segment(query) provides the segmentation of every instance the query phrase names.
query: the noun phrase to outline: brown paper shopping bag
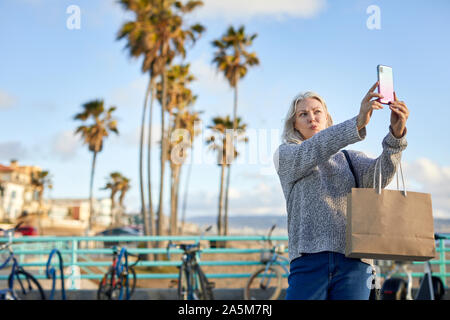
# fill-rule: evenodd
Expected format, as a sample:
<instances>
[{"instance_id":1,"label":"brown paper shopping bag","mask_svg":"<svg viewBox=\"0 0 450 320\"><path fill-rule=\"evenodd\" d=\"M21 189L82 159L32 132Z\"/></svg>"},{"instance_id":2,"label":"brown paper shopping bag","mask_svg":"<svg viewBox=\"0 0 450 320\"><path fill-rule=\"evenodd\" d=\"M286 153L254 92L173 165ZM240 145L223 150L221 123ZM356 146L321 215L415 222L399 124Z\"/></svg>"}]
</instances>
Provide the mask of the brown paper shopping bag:
<instances>
[{"instance_id":1,"label":"brown paper shopping bag","mask_svg":"<svg viewBox=\"0 0 450 320\"><path fill-rule=\"evenodd\" d=\"M431 198L431 194L412 192L406 192L405 185L403 191L387 190L381 190L381 162L380 165L378 190L373 188L353 188L347 199L346 257L355 258L382 259L391 260L404 260L425 261L435 257L435 250L434 229Z\"/></svg>"}]
</instances>

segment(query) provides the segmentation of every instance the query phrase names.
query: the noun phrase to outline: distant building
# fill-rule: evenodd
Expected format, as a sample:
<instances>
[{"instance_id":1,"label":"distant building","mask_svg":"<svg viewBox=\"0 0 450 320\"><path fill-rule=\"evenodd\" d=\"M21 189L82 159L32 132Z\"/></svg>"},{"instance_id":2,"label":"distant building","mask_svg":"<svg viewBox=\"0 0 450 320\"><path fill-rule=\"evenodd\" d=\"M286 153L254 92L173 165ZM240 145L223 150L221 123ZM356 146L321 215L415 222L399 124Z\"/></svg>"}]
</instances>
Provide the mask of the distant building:
<instances>
[{"instance_id":1,"label":"distant building","mask_svg":"<svg viewBox=\"0 0 450 320\"><path fill-rule=\"evenodd\" d=\"M89 220L89 199L50 199L43 202L40 208L39 201L39 194L32 182L32 176L43 171L41 168L36 166L19 166L17 161L13 160L8 167L0 164L0 221L14 222L24 210L31 214L41 211L47 213L50 219L59 220L76 220L85 223ZM110 225L112 219L110 198L102 198L93 200L94 224L105 226Z\"/></svg>"},{"instance_id":2,"label":"distant building","mask_svg":"<svg viewBox=\"0 0 450 320\"><path fill-rule=\"evenodd\" d=\"M59 198L61 199L52 199L47 201L47 206L49 207L48 218L56 220L75 220L83 222L87 222L89 218L89 199ZM110 225L112 217L111 212L111 199L108 198L93 199L94 223L95 224L106 226Z\"/></svg>"},{"instance_id":3,"label":"distant building","mask_svg":"<svg viewBox=\"0 0 450 320\"><path fill-rule=\"evenodd\" d=\"M39 211L39 203L38 194L31 182L32 180L32 175L42 171L41 168L34 166L19 166L17 161L13 160L8 167L0 164L0 220L14 220L25 210L31 213Z\"/></svg>"}]
</instances>

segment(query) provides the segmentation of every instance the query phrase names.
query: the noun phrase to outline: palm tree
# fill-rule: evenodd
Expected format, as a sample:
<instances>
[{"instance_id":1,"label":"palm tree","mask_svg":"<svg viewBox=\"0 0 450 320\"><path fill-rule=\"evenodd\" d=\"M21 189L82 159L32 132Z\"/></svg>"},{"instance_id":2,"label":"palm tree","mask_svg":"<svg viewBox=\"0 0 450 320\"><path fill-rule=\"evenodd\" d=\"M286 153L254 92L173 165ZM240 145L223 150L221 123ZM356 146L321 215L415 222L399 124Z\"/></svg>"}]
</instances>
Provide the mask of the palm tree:
<instances>
[{"instance_id":1,"label":"palm tree","mask_svg":"<svg viewBox=\"0 0 450 320\"><path fill-rule=\"evenodd\" d=\"M203 111L184 111L180 118L180 127L188 131L190 140L189 143L182 151L187 152L189 148L193 155L193 146L194 148L193 139L200 134L200 130L197 130L196 125L195 127L196 122L200 120L199 116ZM182 211L182 224L180 229L180 233L182 233L184 228L187 198L189 182L192 168L193 160L191 159L188 170L184 192ZM178 199L179 193L178 193L180 181L178 180L177 184L176 203L175 208L178 208ZM187 159L187 154L186 154L183 159Z\"/></svg>"},{"instance_id":2,"label":"palm tree","mask_svg":"<svg viewBox=\"0 0 450 320\"><path fill-rule=\"evenodd\" d=\"M163 8L163 15L161 21L165 31L161 38L162 40L160 51L160 55L164 57L167 56L167 63L163 66L162 73L162 79L161 128L162 145L161 150L161 164L160 187L158 214L158 234L163 234L163 227L162 223L163 213L163 199L164 181L165 165L168 148L168 143L164 136L165 132L165 123L164 114L167 109L168 98L167 91L168 74L166 66L171 62L172 58L176 55L180 55L184 58L186 54L185 45L186 39L190 40L193 44L197 40L205 29L202 25L196 24L186 29L183 28L183 16L191 12L196 8L204 4L202 1L189 1L184 5L178 1L166 1L170 3L165 11ZM171 4L174 7L170 8Z\"/></svg>"},{"instance_id":3,"label":"palm tree","mask_svg":"<svg viewBox=\"0 0 450 320\"><path fill-rule=\"evenodd\" d=\"M202 112L197 112L185 110L179 112L174 116L178 120L175 128L174 126L170 147L169 150L170 150L171 160L170 162L172 175L171 184L171 213L170 226L171 234L178 234L178 205L181 170L184 163L188 156L189 149L192 149L194 139L199 133L195 128L194 123L199 120L199 114Z\"/></svg>"},{"instance_id":4,"label":"palm tree","mask_svg":"<svg viewBox=\"0 0 450 320\"><path fill-rule=\"evenodd\" d=\"M129 41L127 46L134 57L144 55L144 60L143 69L152 70L153 79L156 75L161 75L163 87L162 96L166 98L166 85L167 77L166 66L170 64L174 57L178 54L185 58L185 42L190 40L194 43L205 29L201 24L196 24L184 29L184 16L203 4L203 2L191 0L184 4L179 1L169 0L120 0L125 9L130 10L136 13L136 21L129 22L124 25L122 34L127 35ZM165 119L164 114L166 110L166 99L162 99L161 108L162 112L161 123L161 169L160 190L158 212L158 221L157 234L163 234L162 225L163 203L164 173L167 149L166 139L164 138L165 128ZM145 207L143 195L143 187L141 186L141 198L143 215L145 215ZM149 186L150 204L151 202L151 187ZM149 85L146 95L153 86ZM140 166L141 170L141 184L142 186L142 166ZM149 135L151 135L151 122L150 124ZM149 137L149 143L151 143L151 137ZM150 160L150 150L148 158ZM140 135L143 137L142 130ZM145 112L142 117L145 118ZM150 163L147 168L150 169Z\"/></svg>"},{"instance_id":5,"label":"palm tree","mask_svg":"<svg viewBox=\"0 0 450 320\"><path fill-rule=\"evenodd\" d=\"M38 192L38 199L39 207L38 205L39 227L39 231L42 236L42 214L43 196L45 189L45 188L52 189L53 185L51 177L49 171L36 171L31 173L31 185L33 186L34 190Z\"/></svg>"},{"instance_id":6,"label":"palm tree","mask_svg":"<svg viewBox=\"0 0 450 320\"><path fill-rule=\"evenodd\" d=\"M117 36L117 41L126 38L127 42L126 49L128 49L131 57L136 58L143 56L142 73L149 73L149 80L144 99L140 134L139 157L139 176L140 188L141 214L144 224L144 235L155 235L155 227L151 188L151 178L150 163L152 125L153 104L154 96L153 92L155 79L160 73L163 58L158 55L158 49L159 45L156 39L157 32L153 17L158 14L159 5L159 1L155 0L139 1L141 0L119 0L119 2L125 10L132 11L135 15L135 20L126 22L120 29ZM144 192L143 163L144 133L145 129L146 110L150 92L152 92L149 114L148 161L148 186L149 208L149 215L147 215Z\"/></svg>"},{"instance_id":7,"label":"palm tree","mask_svg":"<svg viewBox=\"0 0 450 320\"><path fill-rule=\"evenodd\" d=\"M122 215L124 210L123 201L126 194L130 188L130 180L124 176L119 172L112 172L109 176L105 186L100 189L105 190L111 190L110 196L111 202L111 225L119 225L121 220ZM119 208L116 207L116 195L119 195Z\"/></svg>"},{"instance_id":8,"label":"palm tree","mask_svg":"<svg viewBox=\"0 0 450 320\"><path fill-rule=\"evenodd\" d=\"M238 117L234 123L229 116L224 117L216 117L212 119L212 124L208 128L213 130L213 135L207 138L206 142L211 150L218 152L218 165L221 166L221 170L219 194L218 216L217 223L218 235L226 234L223 226L227 226L227 216L225 216L225 223L223 223L222 210L223 212L224 188L225 168L229 166L233 159L237 158L239 154L235 147L230 142L231 137L229 131L233 130L234 124L236 124L237 136L236 142L246 142L249 140L245 135L246 124L241 123L241 118Z\"/></svg>"},{"instance_id":9,"label":"palm tree","mask_svg":"<svg viewBox=\"0 0 450 320\"><path fill-rule=\"evenodd\" d=\"M119 185L120 194L119 197L119 208L120 206L119 216L117 217L118 221L121 221L121 219L125 211L125 208L123 203L125 196L131 187L130 184L130 179L123 176L122 177L122 178Z\"/></svg>"},{"instance_id":10,"label":"palm tree","mask_svg":"<svg viewBox=\"0 0 450 320\"><path fill-rule=\"evenodd\" d=\"M110 131L119 134L117 127L117 121L113 119L112 114L117 107L111 107L107 110L104 109L104 100L93 100L82 105L83 111L74 116L74 120L80 120L84 122L92 119L92 122L87 125L81 125L76 128L75 134L80 134L83 139L83 143L88 145L89 150L93 153L90 181L89 202L89 216L88 225L86 231L87 235L89 233L92 227L94 214L93 209L93 186L95 169L97 154L102 151L104 139L109 136Z\"/></svg>"},{"instance_id":11,"label":"palm tree","mask_svg":"<svg viewBox=\"0 0 450 320\"><path fill-rule=\"evenodd\" d=\"M121 173L117 172L112 172L107 179L106 185L100 190L111 190L110 196L111 202L111 222L110 224L111 226L115 224L117 219L116 217L117 215L116 211L115 198L116 194L119 192L120 188L120 182L122 178L122 177Z\"/></svg>"},{"instance_id":12,"label":"palm tree","mask_svg":"<svg viewBox=\"0 0 450 320\"><path fill-rule=\"evenodd\" d=\"M193 95L192 91L187 87L191 82L195 80L194 76L190 74L189 70L190 64L185 65L173 65L167 72L167 104L166 109L169 115L169 124L166 139L168 146L166 158L169 160L171 171L171 203L169 231L171 235L177 234L177 205L179 181L181 171L181 167L184 162L179 160L185 157L188 148L191 144L191 139L187 144L184 140L183 132L178 129L186 129L188 119L186 117L191 114L185 110L195 103L197 97ZM157 97L161 104L162 98L162 83L157 83ZM172 153L180 152L185 154L180 158L180 154L176 154L176 158L172 157Z\"/></svg>"},{"instance_id":13,"label":"palm tree","mask_svg":"<svg viewBox=\"0 0 450 320\"><path fill-rule=\"evenodd\" d=\"M248 71L248 68L259 64L259 60L254 52L251 53L247 51L247 47L251 46L258 34L246 35L244 26L240 26L236 31L231 25L225 34L219 39L213 41L212 43L213 47L217 48L213 61L219 71L223 72L230 85L234 90L233 124L233 131L237 129L238 125L237 120L238 94L238 84L240 79L244 78ZM228 197L230 182L231 169L228 165L227 179L225 197L225 214L227 217L228 211ZM227 226L228 220L226 219L226 230L225 234L227 234Z\"/></svg>"}]
</instances>

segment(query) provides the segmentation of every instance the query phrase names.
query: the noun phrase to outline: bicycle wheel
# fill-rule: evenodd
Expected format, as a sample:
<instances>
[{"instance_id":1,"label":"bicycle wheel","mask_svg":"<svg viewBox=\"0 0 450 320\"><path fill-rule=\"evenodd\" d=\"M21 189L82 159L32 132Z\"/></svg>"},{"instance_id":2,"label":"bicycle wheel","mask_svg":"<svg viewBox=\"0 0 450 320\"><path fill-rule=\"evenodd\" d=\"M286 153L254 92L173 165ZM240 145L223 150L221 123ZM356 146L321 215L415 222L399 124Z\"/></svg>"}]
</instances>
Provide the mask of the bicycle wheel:
<instances>
[{"instance_id":1,"label":"bicycle wheel","mask_svg":"<svg viewBox=\"0 0 450 320\"><path fill-rule=\"evenodd\" d=\"M194 276L194 281L191 282L194 284L194 297L199 300L213 300L213 294L212 289L206 276L201 269L199 265L194 266L193 278Z\"/></svg>"},{"instance_id":2,"label":"bicycle wheel","mask_svg":"<svg viewBox=\"0 0 450 320\"><path fill-rule=\"evenodd\" d=\"M137 280L136 273L133 267L129 267L129 272L128 276L129 280L129 292L130 298L131 298L135 291ZM131 278L130 276L131 274Z\"/></svg>"},{"instance_id":3,"label":"bicycle wheel","mask_svg":"<svg viewBox=\"0 0 450 320\"><path fill-rule=\"evenodd\" d=\"M45 300L46 298L43 289L38 281L33 275L22 269L18 269L8 277L8 283L12 283L10 282L15 279L12 278L13 276L16 280L14 281L15 285L13 289L16 293L17 298L27 300Z\"/></svg>"},{"instance_id":4,"label":"bicycle wheel","mask_svg":"<svg viewBox=\"0 0 450 320\"><path fill-rule=\"evenodd\" d=\"M112 298L112 294L114 287L113 282L113 278L115 275L112 268L110 268L100 281L97 293L97 299L100 300L111 300Z\"/></svg>"},{"instance_id":5,"label":"bicycle wheel","mask_svg":"<svg viewBox=\"0 0 450 320\"><path fill-rule=\"evenodd\" d=\"M120 290L123 288L122 298L126 298L126 287L125 289L126 281L126 277L117 278L116 274L111 267L108 272L104 275L99 284L99 287L97 293L97 300L117 300L120 295ZM133 294L135 290L136 286L137 279L135 269L130 267L128 276L129 284L129 291L130 299Z\"/></svg>"},{"instance_id":6,"label":"bicycle wheel","mask_svg":"<svg viewBox=\"0 0 450 320\"><path fill-rule=\"evenodd\" d=\"M188 290L187 271L186 267L183 263L180 267L179 272L178 282L177 295L177 299L180 300L188 300Z\"/></svg>"},{"instance_id":7,"label":"bicycle wheel","mask_svg":"<svg viewBox=\"0 0 450 320\"><path fill-rule=\"evenodd\" d=\"M128 299L132 299L131 298L135 290L136 284L136 274L134 268L129 268L127 277L126 275L125 277L125 273L122 273L115 285L112 294L112 299L116 300L117 299L121 298L121 301L122 300L127 299L126 293L127 279L128 277L128 285L129 295ZM120 296L121 293L121 297Z\"/></svg>"},{"instance_id":8,"label":"bicycle wheel","mask_svg":"<svg viewBox=\"0 0 450 320\"><path fill-rule=\"evenodd\" d=\"M244 300L276 300L279 296L281 292L282 284L282 276L277 267L269 267L266 272L266 267L262 267L252 274L247 283L244 292Z\"/></svg>"}]
</instances>

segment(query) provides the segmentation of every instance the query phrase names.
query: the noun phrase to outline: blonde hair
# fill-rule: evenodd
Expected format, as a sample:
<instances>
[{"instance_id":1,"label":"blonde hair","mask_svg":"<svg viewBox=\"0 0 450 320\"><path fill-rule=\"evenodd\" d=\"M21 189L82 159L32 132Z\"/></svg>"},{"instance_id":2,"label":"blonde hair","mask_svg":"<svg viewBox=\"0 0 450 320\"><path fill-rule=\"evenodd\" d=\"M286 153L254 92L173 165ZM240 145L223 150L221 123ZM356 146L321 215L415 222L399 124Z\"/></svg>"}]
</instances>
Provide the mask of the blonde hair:
<instances>
[{"instance_id":1,"label":"blonde hair","mask_svg":"<svg viewBox=\"0 0 450 320\"><path fill-rule=\"evenodd\" d=\"M327 127L333 126L333 122L331 116L328 111L326 104L323 98L314 92L309 91L307 92L301 93L294 98L291 104L285 119L284 123L284 127L282 135L282 141L285 143L292 143L299 144L306 139L302 135L295 127L295 123L296 111L298 103L308 98L312 98L317 100L321 103L327 114L328 120Z\"/></svg>"}]
</instances>

